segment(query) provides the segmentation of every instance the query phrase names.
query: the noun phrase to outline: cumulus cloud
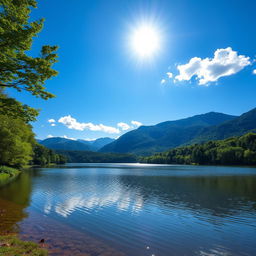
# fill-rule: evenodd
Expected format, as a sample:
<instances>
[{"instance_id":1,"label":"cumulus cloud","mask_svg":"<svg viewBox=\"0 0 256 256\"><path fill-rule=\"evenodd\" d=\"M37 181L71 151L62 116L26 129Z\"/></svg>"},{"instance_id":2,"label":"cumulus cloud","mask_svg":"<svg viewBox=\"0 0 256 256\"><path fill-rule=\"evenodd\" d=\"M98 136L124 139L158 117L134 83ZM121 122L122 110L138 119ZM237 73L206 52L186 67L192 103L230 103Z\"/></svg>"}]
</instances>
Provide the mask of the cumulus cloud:
<instances>
[{"instance_id":1,"label":"cumulus cloud","mask_svg":"<svg viewBox=\"0 0 256 256\"><path fill-rule=\"evenodd\" d=\"M51 123L55 123L56 122L55 119L49 119L48 122Z\"/></svg>"},{"instance_id":2,"label":"cumulus cloud","mask_svg":"<svg viewBox=\"0 0 256 256\"><path fill-rule=\"evenodd\" d=\"M169 72L165 73L167 74L168 78L172 78L173 77L173 73Z\"/></svg>"},{"instance_id":3,"label":"cumulus cloud","mask_svg":"<svg viewBox=\"0 0 256 256\"><path fill-rule=\"evenodd\" d=\"M136 128L143 125L142 124L142 123L138 121L131 121L131 124L135 126Z\"/></svg>"},{"instance_id":4,"label":"cumulus cloud","mask_svg":"<svg viewBox=\"0 0 256 256\"><path fill-rule=\"evenodd\" d=\"M58 121L58 122L63 124L70 129L79 130L81 131L86 130L96 131L100 131L112 134L116 133L120 133L120 130L114 127L108 126L102 124L98 124L96 125L92 123L81 123L79 122L74 118L69 115L67 116L61 117Z\"/></svg>"},{"instance_id":5,"label":"cumulus cloud","mask_svg":"<svg viewBox=\"0 0 256 256\"><path fill-rule=\"evenodd\" d=\"M46 136L48 137L46 138L53 138L54 136L50 134Z\"/></svg>"},{"instance_id":6,"label":"cumulus cloud","mask_svg":"<svg viewBox=\"0 0 256 256\"><path fill-rule=\"evenodd\" d=\"M128 124L123 122L119 122L117 125L121 130L125 131L130 129L131 128Z\"/></svg>"},{"instance_id":7,"label":"cumulus cloud","mask_svg":"<svg viewBox=\"0 0 256 256\"><path fill-rule=\"evenodd\" d=\"M199 85L205 85L209 83L209 82L213 82L217 81L220 77L229 76L237 73L247 66L251 64L250 58L244 55L240 55L235 51L233 51L231 47L228 47L224 49L217 49L214 54L214 58L208 58L202 59L198 57L194 57L190 59L190 61L186 64L177 66L179 73L175 78L176 80L181 81L189 81L192 77L196 77L198 81Z\"/></svg>"},{"instance_id":8,"label":"cumulus cloud","mask_svg":"<svg viewBox=\"0 0 256 256\"><path fill-rule=\"evenodd\" d=\"M166 80L164 79L162 79L160 83L162 84L166 83Z\"/></svg>"},{"instance_id":9,"label":"cumulus cloud","mask_svg":"<svg viewBox=\"0 0 256 256\"><path fill-rule=\"evenodd\" d=\"M51 127L52 125L53 127L57 125L55 123L51 123Z\"/></svg>"},{"instance_id":10,"label":"cumulus cloud","mask_svg":"<svg viewBox=\"0 0 256 256\"><path fill-rule=\"evenodd\" d=\"M254 69L253 72L254 75L256 75L256 69Z\"/></svg>"}]
</instances>

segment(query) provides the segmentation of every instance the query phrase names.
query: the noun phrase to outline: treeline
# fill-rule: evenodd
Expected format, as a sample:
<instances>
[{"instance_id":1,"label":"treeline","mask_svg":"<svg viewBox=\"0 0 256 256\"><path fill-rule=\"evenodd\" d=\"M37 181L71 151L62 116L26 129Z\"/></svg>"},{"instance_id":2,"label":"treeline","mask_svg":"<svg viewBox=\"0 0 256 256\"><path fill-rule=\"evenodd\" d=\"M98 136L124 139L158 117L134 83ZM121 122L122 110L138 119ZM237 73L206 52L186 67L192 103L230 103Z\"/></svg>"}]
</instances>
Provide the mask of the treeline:
<instances>
[{"instance_id":1,"label":"treeline","mask_svg":"<svg viewBox=\"0 0 256 256\"><path fill-rule=\"evenodd\" d=\"M256 165L256 133L249 133L239 137L235 137L223 140L215 141L211 141L201 144L195 144L190 146L186 146L173 149L166 152L156 154L148 157L144 157L139 160L142 162L147 163L170 164L190 164L213 165Z\"/></svg>"},{"instance_id":2,"label":"treeline","mask_svg":"<svg viewBox=\"0 0 256 256\"><path fill-rule=\"evenodd\" d=\"M33 154L33 158L31 162L31 165L47 166L47 165L54 164L63 164L67 162L67 157L63 156L65 155L58 154L54 151L43 146L39 144L36 144L34 147Z\"/></svg>"},{"instance_id":3,"label":"treeline","mask_svg":"<svg viewBox=\"0 0 256 256\"><path fill-rule=\"evenodd\" d=\"M88 151L68 151L58 150L56 152L67 157L67 161L71 163L134 163L138 161L137 157L135 155L131 154L125 154L107 153L103 153Z\"/></svg>"},{"instance_id":4,"label":"treeline","mask_svg":"<svg viewBox=\"0 0 256 256\"><path fill-rule=\"evenodd\" d=\"M32 130L32 126L30 124L31 121L35 120L38 112L35 110L27 106L22 104L14 99L8 98L5 94L0 91L0 166L6 166L21 169L28 165L43 165L66 163L66 158L43 146L38 144L35 139L35 136Z\"/></svg>"}]
</instances>

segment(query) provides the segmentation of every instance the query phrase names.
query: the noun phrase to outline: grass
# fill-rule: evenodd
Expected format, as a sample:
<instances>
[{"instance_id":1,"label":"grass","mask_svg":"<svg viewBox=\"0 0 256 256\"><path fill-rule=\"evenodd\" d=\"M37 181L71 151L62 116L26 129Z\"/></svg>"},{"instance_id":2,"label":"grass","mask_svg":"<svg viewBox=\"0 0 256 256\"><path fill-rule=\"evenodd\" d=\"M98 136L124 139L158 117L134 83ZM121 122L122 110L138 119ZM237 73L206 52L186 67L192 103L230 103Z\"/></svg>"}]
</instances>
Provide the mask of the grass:
<instances>
[{"instance_id":1,"label":"grass","mask_svg":"<svg viewBox=\"0 0 256 256\"><path fill-rule=\"evenodd\" d=\"M5 166L0 166L0 186L6 185L8 183L12 180L19 175L20 171L16 169Z\"/></svg>"},{"instance_id":2,"label":"grass","mask_svg":"<svg viewBox=\"0 0 256 256\"><path fill-rule=\"evenodd\" d=\"M48 254L46 250L41 248L38 244L32 242L22 241L15 236L13 235L10 235L6 236L0 236L0 255L9 256L22 256L20 255L29 256L47 256Z\"/></svg>"}]
</instances>

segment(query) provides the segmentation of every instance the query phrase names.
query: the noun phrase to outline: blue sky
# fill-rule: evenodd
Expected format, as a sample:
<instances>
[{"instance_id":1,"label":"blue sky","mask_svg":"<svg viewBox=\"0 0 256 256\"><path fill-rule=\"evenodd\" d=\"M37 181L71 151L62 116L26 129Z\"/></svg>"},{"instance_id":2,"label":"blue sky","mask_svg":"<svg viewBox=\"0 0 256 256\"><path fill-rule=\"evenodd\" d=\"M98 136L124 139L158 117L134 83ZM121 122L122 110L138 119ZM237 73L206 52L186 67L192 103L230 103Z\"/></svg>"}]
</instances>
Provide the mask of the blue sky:
<instances>
[{"instance_id":1,"label":"blue sky","mask_svg":"<svg viewBox=\"0 0 256 256\"><path fill-rule=\"evenodd\" d=\"M256 52L255 13L256 1L224 0L218 1L180 0L170 1L160 0L156 1L130 0L79 0L75 1L65 0L39 0L38 9L32 11L32 19L45 17L46 21L43 30L35 40L31 54L36 54L42 45L47 44L59 45L59 62L54 66L60 74L46 83L48 90L56 95L56 98L45 101L36 98L26 93L20 93L10 90L10 95L25 103L41 110L38 121L32 124L37 137L43 139L49 135L73 138L90 139L101 137L116 137L142 124L149 125L168 120L173 120L212 111L238 115L256 107L256 75L252 73L256 66L254 62ZM139 58L131 46L130 39L133 33L142 23L151 26L159 35L159 48L151 58ZM48 123L49 119L55 119L54 123ZM168 77L167 72L172 73L172 78Z\"/></svg>"}]
</instances>

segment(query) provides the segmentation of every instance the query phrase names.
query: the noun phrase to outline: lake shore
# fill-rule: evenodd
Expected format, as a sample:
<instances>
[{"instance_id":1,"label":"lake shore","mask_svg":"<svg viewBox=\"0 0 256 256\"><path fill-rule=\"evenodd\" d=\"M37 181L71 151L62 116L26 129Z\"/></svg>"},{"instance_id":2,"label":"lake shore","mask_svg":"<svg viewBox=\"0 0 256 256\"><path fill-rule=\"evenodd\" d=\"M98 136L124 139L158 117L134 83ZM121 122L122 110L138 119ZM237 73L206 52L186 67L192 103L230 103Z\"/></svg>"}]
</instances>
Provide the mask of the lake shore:
<instances>
[{"instance_id":1,"label":"lake shore","mask_svg":"<svg viewBox=\"0 0 256 256\"><path fill-rule=\"evenodd\" d=\"M0 166L0 187L5 185L9 183L15 179L15 178L22 172L16 169L5 166Z\"/></svg>"},{"instance_id":2,"label":"lake shore","mask_svg":"<svg viewBox=\"0 0 256 256\"><path fill-rule=\"evenodd\" d=\"M3 255L10 256L17 255L21 255L40 256L47 256L48 252L44 249L43 249L37 244L33 242L20 240L16 235L8 235L4 236L0 236L0 254Z\"/></svg>"}]
</instances>

